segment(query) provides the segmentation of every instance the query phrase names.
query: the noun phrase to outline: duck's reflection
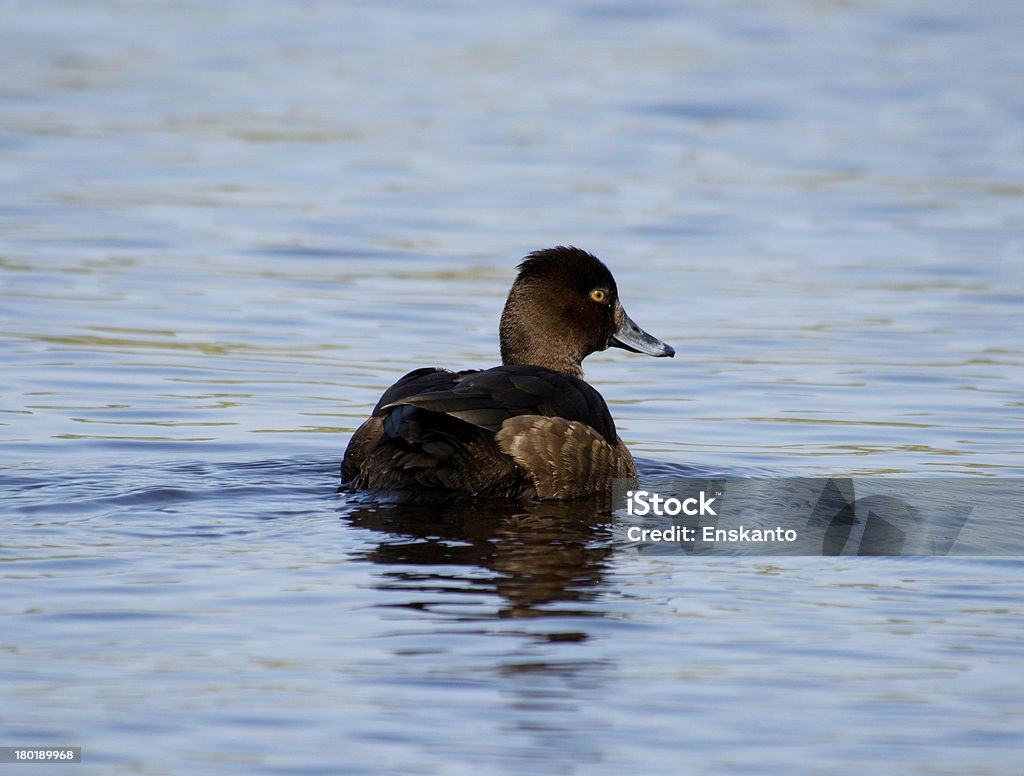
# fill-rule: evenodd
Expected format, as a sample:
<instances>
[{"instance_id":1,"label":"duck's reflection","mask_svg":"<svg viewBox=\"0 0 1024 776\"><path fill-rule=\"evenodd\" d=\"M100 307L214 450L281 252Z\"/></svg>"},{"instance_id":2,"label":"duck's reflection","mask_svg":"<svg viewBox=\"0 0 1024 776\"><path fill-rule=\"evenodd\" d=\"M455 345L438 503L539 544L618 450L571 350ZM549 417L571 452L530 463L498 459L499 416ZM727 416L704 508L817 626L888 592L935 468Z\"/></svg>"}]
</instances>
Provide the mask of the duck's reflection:
<instances>
[{"instance_id":1,"label":"duck's reflection","mask_svg":"<svg viewBox=\"0 0 1024 776\"><path fill-rule=\"evenodd\" d=\"M470 617L536 617L552 615L600 614L594 603L602 584L612 550L608 498L566 503L511 504L504 502L437 507L383 505L342 507L342 519L355 526L380 533L379 543L359 556L370 562L397 567L385 573L385 584L398 585L416 595L407 605L419 608L445 605L444 594L476 594L475 606L459 608ZM498 608L484 605L484 596L498 595Z\"/></svg>"}]
</instances>

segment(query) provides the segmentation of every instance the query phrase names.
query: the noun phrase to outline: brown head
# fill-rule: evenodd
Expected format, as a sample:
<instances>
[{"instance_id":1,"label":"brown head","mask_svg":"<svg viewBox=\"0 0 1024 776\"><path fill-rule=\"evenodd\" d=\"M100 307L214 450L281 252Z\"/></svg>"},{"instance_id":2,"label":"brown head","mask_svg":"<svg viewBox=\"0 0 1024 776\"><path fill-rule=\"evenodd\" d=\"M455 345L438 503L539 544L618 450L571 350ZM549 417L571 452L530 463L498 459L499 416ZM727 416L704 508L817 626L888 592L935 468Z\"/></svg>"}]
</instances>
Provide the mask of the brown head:
<instances>
[{"instance_id":1,"label":"brown head","mask_svg":"<svg viewBox=\"0 0 1024 776\"><path fill-rule=\"evenodd\" d=\"M674 356L674 349L640 329L626 314L619 300L615 281L607 267L593 255L577 248L560 246L530 253L521 264L501 317L500 330L502 364L526 364L544 367L580 378L583 374L581 363L586 356L613 346L658 357Z\"/></svg>"}]
</instances>

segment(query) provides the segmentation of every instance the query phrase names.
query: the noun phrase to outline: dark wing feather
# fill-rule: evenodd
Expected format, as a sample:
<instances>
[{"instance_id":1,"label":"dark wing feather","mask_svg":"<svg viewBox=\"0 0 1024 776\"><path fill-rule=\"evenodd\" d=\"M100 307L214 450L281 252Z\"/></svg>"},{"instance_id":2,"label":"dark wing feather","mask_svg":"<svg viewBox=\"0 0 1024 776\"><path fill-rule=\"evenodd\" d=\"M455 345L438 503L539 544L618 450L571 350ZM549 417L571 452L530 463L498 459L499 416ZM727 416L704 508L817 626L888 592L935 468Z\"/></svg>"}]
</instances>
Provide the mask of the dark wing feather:
<instances>
[{"instance_id":1,"label":"dark wing feather","mask_svg":"<svg viewBox=\"0 0 1024 776\"><path fill-rule=\"evenodd\" d=\"M389 433L385 426L387 414L382 408L386 405L420 393L449 387L468 372L456 373L438 368L420 368L407 373L386 390L372 412L370 417L355 431L349 442L344 455L341 470L342 483L353 483L366 473L366 466L373 452L389 434L394 436L394 423Z\"/></svg>"},{"instance_id":2,"label":"dark wing feather","mask_svg":"<svg viewBox=\"0 0 1024 776\"><path fill-rule=\"evenodd\" d=\"M515 498L525 493L537 493L546 498L562 498L574 493L572 484L564 480L583 475L574 486L589 489L596 483L585 460L570 465L565 476L546 481L542 470L552 442L542 437L545 431L562 437L556 458L565 462L574 450L579 459L611 457L619 443L611 416L600 393L581 380L536 366L502 366L483 371L454 373L437 369L421 369L408 373L385 392L372 415L352 437L342 466L343 482L352 487L409 493L455 493ZM495 435L515 417L527 425L513 425L496 440ZM533 453L540 457L527 467L521 461ZM537 425L536 420L559 419L554 426Z\"/></svg>"},{"instance_id":3,"label":"dark wing feather","mask_svg":"<svg viewBox=\"0 0 1024 776\"><path fill-rule=\"evenodd\" d=\"M456 380L454 385L436 382L420 393L404 392L402 397L379 404L380 413L402 405L448 415L492 432L498 431L507 419L522 415L535 415L564 418L569 421L578 421L592 427L611 445L615 445L617 438L613 420L603 399L596 390L581 380L555 371L533 366L501 366L484 371L448 376Z\"/></svg>"},{"instance_id":4,"label":"dark wing feather","mask_svg":"<svg viewBox=\"0 0 1024 776\"><path fill-rule=\"evenodd\" d=\"M405 398L451 387L461 378L478 370L473 370L456 373L448 370L437 368L420 368L406 374L384 392L374 409L371 415L378 416L383 414L382 410L387 405L400 402Z\"/></svg>"}]
</instances>

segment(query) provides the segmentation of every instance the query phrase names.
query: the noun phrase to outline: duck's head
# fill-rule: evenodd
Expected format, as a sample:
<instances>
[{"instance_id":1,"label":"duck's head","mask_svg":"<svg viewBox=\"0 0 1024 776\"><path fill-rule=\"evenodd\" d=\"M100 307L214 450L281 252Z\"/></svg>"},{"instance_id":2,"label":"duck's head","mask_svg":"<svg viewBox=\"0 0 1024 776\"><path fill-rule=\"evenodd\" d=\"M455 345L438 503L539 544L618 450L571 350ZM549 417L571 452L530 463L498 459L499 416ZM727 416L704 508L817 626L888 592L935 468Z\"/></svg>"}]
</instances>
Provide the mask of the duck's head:
<instances>
[{"instance_id":1,"label":"duck's head","mask_svg":"<svg viewBox=\"0 0 1024 776\"><path fill-rule=\"evenodd\" d=\"M613 346L657 357L674 356L674 349L639 328L626 314L619 300L615 280L605 265L594 256L578 248L561 246L530 253L518 267L519 273L510 292L501 318L500 337L503 364L526 364L540 366L582 378L582 360L590 354Z\"/></svg>"}]
</instances>

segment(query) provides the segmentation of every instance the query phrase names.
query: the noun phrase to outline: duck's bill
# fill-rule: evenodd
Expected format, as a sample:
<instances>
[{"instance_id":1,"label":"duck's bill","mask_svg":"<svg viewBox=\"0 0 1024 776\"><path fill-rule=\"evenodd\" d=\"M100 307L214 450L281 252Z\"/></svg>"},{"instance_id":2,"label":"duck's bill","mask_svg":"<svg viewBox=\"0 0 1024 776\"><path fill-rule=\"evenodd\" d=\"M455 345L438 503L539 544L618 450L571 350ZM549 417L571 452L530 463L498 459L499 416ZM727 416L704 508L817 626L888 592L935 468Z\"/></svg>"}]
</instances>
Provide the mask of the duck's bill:
<instances>
[{"instance_id":1,"label":"duck's bill","mask_svg":"<svg viewBox=\"0 0 1024 776\"><path fill-rule=\"evenodd\" d=\"M676 354L674 348L652 336L635 324L627 315L623 315L622 322L617 330L612 336L610 346L619 347L633 352L645 354L657 357L672 357Z\"/></svg>"}]
</instances>

